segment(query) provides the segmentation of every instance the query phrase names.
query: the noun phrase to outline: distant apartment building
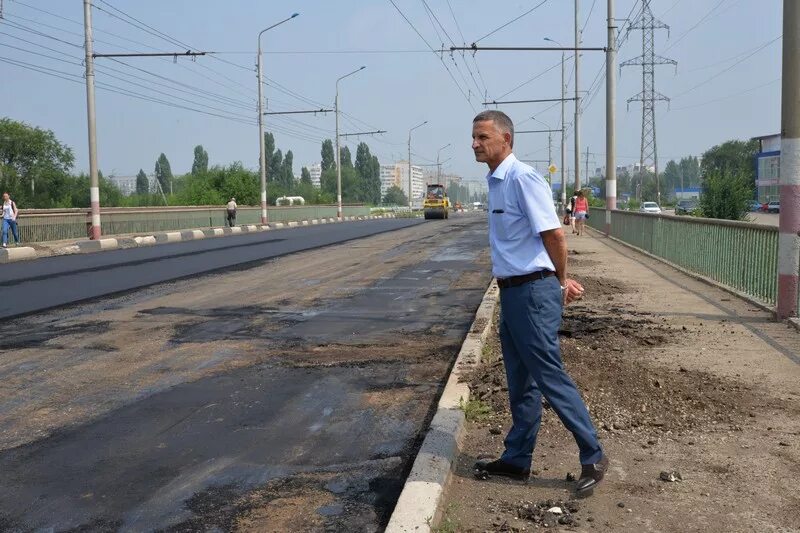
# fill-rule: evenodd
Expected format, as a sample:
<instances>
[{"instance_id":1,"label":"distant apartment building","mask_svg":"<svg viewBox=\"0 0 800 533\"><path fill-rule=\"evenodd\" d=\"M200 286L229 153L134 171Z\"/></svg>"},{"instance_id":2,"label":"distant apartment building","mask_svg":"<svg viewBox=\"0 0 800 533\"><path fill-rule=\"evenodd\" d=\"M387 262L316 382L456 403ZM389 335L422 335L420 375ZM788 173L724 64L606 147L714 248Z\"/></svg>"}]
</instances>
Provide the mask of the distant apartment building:
<instances>
[{"instance_id":1,"label":"distant apartment building","mask_svg":"<svg viewBox=\"0 0 800 533\"><path fill-rule=\"evenodd\" d=\"M121 191L123 195L128 196L136 193L136 176L109 176L108 180L112 183Z\"/></svg>"},{"instance_id":2,"label":"distant apartment building","mask_svg":"<svg viewBox=\"0 0 800 533\"><path fill-rule=\"evenodd\" d=\"M395 163L380 166L381 192L381 197L385 196L386 192L393 186L399 186L408 197L408 161L400 161ZM425 188L425 181L422 167L414 165L411 166L412 187L412 197L416 202L422 198Z\"/></svg>"},{"instance_id":3,"label":"distant apartment building","mask_svg":"<svg viewBox=\"0 0 800 533\"><path fill-rule=\"evenodd\" d=\"M312 163L306 167L309 171L311 178L312 185L317 188L321 188L321 173L322 175L321 163Z\"/></svg>"}]
</instances>

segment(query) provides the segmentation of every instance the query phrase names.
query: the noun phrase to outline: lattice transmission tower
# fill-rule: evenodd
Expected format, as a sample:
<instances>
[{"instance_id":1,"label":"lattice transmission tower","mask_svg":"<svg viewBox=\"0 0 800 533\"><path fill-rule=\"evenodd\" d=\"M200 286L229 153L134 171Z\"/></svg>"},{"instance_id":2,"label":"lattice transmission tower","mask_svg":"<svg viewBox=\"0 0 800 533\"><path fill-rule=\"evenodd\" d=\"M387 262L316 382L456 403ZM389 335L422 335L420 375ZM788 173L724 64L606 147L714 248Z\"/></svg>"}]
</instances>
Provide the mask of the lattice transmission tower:
<instances>
[{"instance_id":1,"label":"lattice transmission tower","mask_svg":"<svg viewBox=\"0 0 800 533\"><path fill-rule=\"evenodd\" d=\"M655 110L656 101L664 101L669 102L669 98L655 90L655 66L667 64L677 66L677 61L655 54L654 34L656 29L665 29L669 30L669 26L655 18L650 8L650 0L642 0L642 7L639 17L629 26L628 31L635 30L642 30L642 55L620 63L620 69L625 66L642 66L642 91L627 100L628 108L631 102L642 101L642 115L640 165L640 176L644 169L653 166L655 171L657 194L660 202L660 191L658 174Z\"/></svg>"}]
</instances>

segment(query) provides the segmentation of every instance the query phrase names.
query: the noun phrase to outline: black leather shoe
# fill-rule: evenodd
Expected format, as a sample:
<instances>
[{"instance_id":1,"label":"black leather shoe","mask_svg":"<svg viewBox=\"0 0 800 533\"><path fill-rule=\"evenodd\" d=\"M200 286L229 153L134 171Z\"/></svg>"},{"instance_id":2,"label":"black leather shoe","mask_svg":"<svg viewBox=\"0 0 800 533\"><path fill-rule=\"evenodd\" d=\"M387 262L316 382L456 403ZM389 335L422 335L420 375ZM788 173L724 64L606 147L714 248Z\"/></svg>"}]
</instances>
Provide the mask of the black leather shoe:
<instances>
[{"instance_id":1,"label":"black leather shoe","mask_svg":"<svg viewBox=\"0 0 800 533\"><path fill-rule=\"evenodd\" d=\"M591 492L602 480L608 468L609 462L608 457L604 454L598 463L582 465L582 471L576 487L576 491L578 495L585 495Z\"/></svg>"},{"instance_id":2,"label":"black leather shoe","mask_svg":"<svg viewBox=\"0 0 800 533\"><path fill-rule=\"evenodd\" d=\"M480 479L486 479L490 475L494 475L507 477L520 480L527 480L530 475L530 469L515 466L500 459L494 460L480 460L475 463L474 468L475 476Z\"/></svg>"}]
</instances>

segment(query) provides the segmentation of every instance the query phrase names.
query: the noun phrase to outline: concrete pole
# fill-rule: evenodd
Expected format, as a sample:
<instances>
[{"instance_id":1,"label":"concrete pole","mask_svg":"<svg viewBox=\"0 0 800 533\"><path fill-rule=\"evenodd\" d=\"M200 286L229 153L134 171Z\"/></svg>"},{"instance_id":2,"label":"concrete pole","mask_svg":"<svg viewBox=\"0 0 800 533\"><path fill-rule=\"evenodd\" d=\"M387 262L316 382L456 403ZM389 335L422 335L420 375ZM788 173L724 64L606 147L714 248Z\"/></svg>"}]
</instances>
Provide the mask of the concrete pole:
<instances>
[{"instance_id":1,"label":"concrete pole","mask_svg":"<svg viewBox=\"0 0 800 533\"><path fill-rule=\"evenodd\" d=\"M261 224L268 224L267 203L266 164L265 156L263 114L263 85L262 62L262 55L260 39L263 32L258 35L257 79L258 77L258 122L259 144L260 194L261 216Z\"/></svg>"},{"instance_id":2,"label":"concrete pole","mask_svg":"<svg viewBox=\"0 0 800 533\"><path fill-rule=\"evenodd\" d=\"M338 79L336 84L335 107L335 158L337 170L337 219L342 220L343 211L342 206L341 174L340 153L339 121L339 104Z\"/></svg>"},{"instance_id":3,"label":"concrete pole","mask_svg":"<svg viewBox=\"0 0 800 533\"><path fill-rule=\"evenodd\" d=\"M84 0L85 54L85 71L87 102L87 113L89 156L91 214L91 239L99 239L101 235L100 202L97 153L95 97L93 54L93 48L91 0Z\"/></svg>"},{"instance_id":4,"label":"concrete pole","mask_svg":"<svg viewBox=\"0 0 800 533\"><path fill-rule=\"evenodd\" d=\"M408 136L408 206L410 210L413 210L412 199L412 173L411 150L411 129Z\"/></svg>"},{"instance_id":5,"label":"concrete pole","mask_svg":"<svg viewBox=\"0 0 800 533\"><path fill-rule=\"evenodd\" d=\"M561 104L561 190L562 215L566 212L566 201L567 197L566 188L567 181L566 166L566 150L565 127L566 88L565 71L565 53L562 51L561 74L561 93L562 97Z\"/></svg>"},{"instance_id":6,"label":"concrete pole","mask_svg":"<svg viewBox=\"0 0 800 533\"><path fill-rule=\"evenodd\" d=\"M606 57L606 206L605 219L607 236L611 235L611 212L616 209L617 186L616 179L616 149L615 128L616 106L616 52L615 48L616 30L614 18L614 0L608 0L607 14L608 38Z\"/></svg>"},{"instance_id":7,"label":"concrete pole","mask_svg":"<svg viewBox=\"0 0 800 533\"><path fill-rule=\"evenodd\" d=\"M780 198L781 208L779 218L778 276L777 315L779 319L798 316L798 297L800 293L798 279L800 275L800 24L800 6L796 0L784 0L783 5L782 101L782 112L780 178Z\"/></svg>"},{"instance_id":8,"label":"concrete pole","mask_svg":"<svg viewBox=\"0 0 800 533\"><path fill-rule=\"evenodd\" d=\"M581 186L580 167L580 108L579 85L579 72L580 54L577 49L575 52L574 72L575 84L575 102L574 125L574 134L575 162L574 166L575 176L575 191L580 190ZM576 49L580 47L579 11L579 0L574 0L574 40Z\"/></svg>"},{"instance_id":9,"label":"concrete pole","mask_svg":"<svg viewBox=\"0 0 800 533\"><path fill-rule=\"evenodd\" d=\"M552 166L552 130L548 134L548 183L552 185L552 173L550 170L550 166Z\"/></svg>"}]
</instances>

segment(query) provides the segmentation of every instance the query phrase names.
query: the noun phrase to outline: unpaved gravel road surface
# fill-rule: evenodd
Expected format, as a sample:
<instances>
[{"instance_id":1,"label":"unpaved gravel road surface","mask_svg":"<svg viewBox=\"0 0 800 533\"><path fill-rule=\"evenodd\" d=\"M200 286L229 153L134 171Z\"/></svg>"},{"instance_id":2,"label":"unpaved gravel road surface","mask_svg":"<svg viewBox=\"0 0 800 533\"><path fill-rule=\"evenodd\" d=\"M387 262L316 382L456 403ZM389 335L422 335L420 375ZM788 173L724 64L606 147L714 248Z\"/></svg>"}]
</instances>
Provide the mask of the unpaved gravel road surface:
<instances>
[{"instance_id":1,"label":"unpaved gravel road surface","mask_svg":"<svg viewBox=\"0 0 800 533\"><path fill-rule=\"evenodd\" d=\"M800 498L796 490L800 468L800 333L747 303L592 233L593 237L570 237L570 270L587 288L584 300L566 309L560 333L564 362L585 399L612 462L606 479L590 498L573 500L575 482L567 480L568 474L580 475L576 444L546 404L533 463L534 476L528 484L496 478L480 481L473 478L472 465L480 455L497 456L510 423L505 375L496 335L491 342L486 362L469 379L474 396L485 404L486 415L468 423L468 434L445 502L447 531L480 532L532 531L544 528L575 531L708 533L800 531ZM554 506L561 508L563 515L546 512Z\"/></svg>"},{"instance_id":2,"label":"unpaved gravel road surface","mask_svg":"<svg viewBox=\"0 0 800 533\"><path fill-rule=\"evenodd\" d=\"M54 530L59 531L376 531L385 525L446 376L490 279L484 216L433 221L340 244L240 266L231 271L199 276L2 322L0 336L0 531Z\"/></svg>"}]
</instances>

